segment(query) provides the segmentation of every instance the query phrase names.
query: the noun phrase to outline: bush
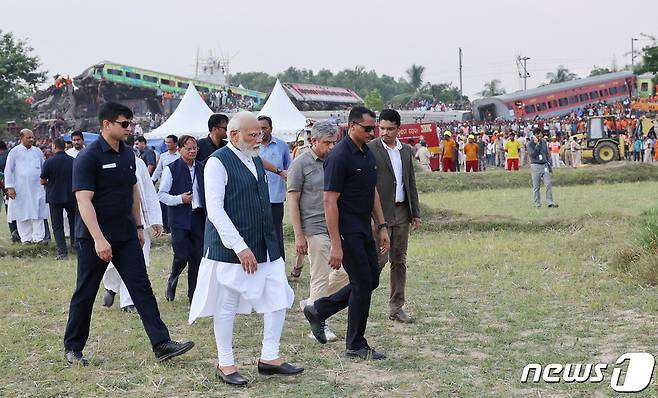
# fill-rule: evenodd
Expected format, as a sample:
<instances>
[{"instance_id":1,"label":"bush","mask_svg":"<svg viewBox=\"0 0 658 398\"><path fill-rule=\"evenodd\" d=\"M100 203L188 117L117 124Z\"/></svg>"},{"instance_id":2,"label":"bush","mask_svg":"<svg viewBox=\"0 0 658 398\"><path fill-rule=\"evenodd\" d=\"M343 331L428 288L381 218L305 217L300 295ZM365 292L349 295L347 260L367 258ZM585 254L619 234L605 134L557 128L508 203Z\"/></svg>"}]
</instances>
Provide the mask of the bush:
<instances>
[{"instance_id":1,"label":"bush","mask_svg":"<svg viewBox=\"0 0 658 398\"><path fill-rule=\"evenodd\" d=\"M658 209L654 209L644 212L639 216L640 228L635 237L634 241L625 244L617 250L612 260L612 266L618 271L628 275L643 284L654 286L658 285Z\"/></svg>"}]
</instances>

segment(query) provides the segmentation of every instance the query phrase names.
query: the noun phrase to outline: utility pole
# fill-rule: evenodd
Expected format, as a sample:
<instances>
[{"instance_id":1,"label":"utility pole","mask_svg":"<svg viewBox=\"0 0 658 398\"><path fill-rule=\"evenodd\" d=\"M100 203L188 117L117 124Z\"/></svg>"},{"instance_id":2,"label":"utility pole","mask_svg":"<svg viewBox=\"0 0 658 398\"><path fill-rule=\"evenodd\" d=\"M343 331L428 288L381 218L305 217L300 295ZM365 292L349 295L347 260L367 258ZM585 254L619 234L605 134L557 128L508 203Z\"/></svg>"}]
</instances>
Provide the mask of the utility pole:
<instances>
[{"instance_id":1,"label":"utility pole","mask_svg":"<svg viewBox=\"0 0 658 398\"><path fill-rule=\"evenodd\" d=\"M632 65L631 71L634 72L634 61L635 57L634 46L634 42L640 40L636 38L631 37L631 67Z\"/></svg>"},{"instance_id":2,"label":"utility pole","mask_svg":"<svg viewBox=\"0 0 658 398\"><path fill-rule=\"evenodd\" d=\"M463 98L463 87L462 68L463 70L462 63L462 49L460 46L459 51L459 76L460 94L460 98L459 105L460 103L460 108L462 108Z\"/></svg>"},{"instance_id":3,"label":"utility pole","mask_svg":"<svg viewBox=\"0 0 658 398\"><path fill-rule=\"evenodd\" d=\"M197 46L196 62L195 69L195 73L194 78L197 79L198 77L199 59L199 49Z\"/></svg>"},{"instance_id":4,"label":"utility pole","mask_svg":"<svg viewBox=\"0 0 658 398\"><path fill-rule=\"evenodd\" d=\"M531 59L530 57L521 57L520 54L517 58L517 70L518 68L519 77L523 79L524 84L523 86L524 92L527 88L527 78L531 76L530 75L527 70L527 61Z\"/></svg>"}]
</instances>

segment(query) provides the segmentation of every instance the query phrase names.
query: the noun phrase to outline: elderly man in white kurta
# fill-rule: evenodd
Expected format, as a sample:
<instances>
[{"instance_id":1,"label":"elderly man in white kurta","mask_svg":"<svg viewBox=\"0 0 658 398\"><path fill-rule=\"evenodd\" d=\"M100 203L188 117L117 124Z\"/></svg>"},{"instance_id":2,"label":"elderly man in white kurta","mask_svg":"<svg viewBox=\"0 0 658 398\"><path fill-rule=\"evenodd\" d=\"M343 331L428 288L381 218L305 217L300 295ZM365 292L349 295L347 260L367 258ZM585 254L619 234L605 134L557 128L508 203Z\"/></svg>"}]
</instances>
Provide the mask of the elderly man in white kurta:
<instances>
[{"instance_id":1,"label":"elderly man in white kurta","mask_svg":"<svg viewBox=\"0 0 658 398\"><path fill-rule=\"evenodd\" d=\"M235 385L245 385L248 381L241 376L235 364L232 347L233 324L236 313L249 314L253 310L264 315L264 332L262 349L258 365L259 374L271 375L289 375L301 373L303 369L284 362L279 356L279 345L287 308L291 308L294 298L294 293L288 284L276 234L274 230L265 171L259 155L262 133L256 118L250 112L240 112L233 117L227 126L230 142L208 158L205 168L207 218L204 245L204 257L201 262L196 287L191 306L189 320L190 324L202 316L213 316L218 355L217 377L225 383Z\"/></svg>"},{"instance_id":2,"label":"elderly man in white kurta","mask_svg":"<svg viewBox=\"0 0 658 398\"><path fill-rule=\"evenodd\" d=\"M42 166L45 160L43 153L39 148L33 146L34 136L31 130L25 129L20 131L20 143L8 153L5 170L5 185L9 199L7 215L8 222L16 221L18 233L22 243L37 243L43 240L45 235L45 227L44 222L48 217L48 208L46 204L44 187L40 183L40 177Z\"/></svg>"},{"instance_id":3,"label":"elderly man in white kurta","mask_svg":"<svg viewBox=\"0 0 658 398\"><path fill-rule=\"evenodd\" d=\"M152 229L153 236L157 238L161 234L162 228L162 215L158 197L154 186L151 181L146 164L137 156L135 162L136 168L135 172L140 193L140 198L142 213L142 225ZM103 283L106 290L103 299L103 305L109 308L113 304L115 294L118 292L120 296L120 307L124 312L136 313L137 311L127 289L114 265L110 262L103 277ZM150 256L151 239L149 233L144 233L144 244L142 248L145 261L147 267L149 266Z\"/></svg>"}]
</instances>

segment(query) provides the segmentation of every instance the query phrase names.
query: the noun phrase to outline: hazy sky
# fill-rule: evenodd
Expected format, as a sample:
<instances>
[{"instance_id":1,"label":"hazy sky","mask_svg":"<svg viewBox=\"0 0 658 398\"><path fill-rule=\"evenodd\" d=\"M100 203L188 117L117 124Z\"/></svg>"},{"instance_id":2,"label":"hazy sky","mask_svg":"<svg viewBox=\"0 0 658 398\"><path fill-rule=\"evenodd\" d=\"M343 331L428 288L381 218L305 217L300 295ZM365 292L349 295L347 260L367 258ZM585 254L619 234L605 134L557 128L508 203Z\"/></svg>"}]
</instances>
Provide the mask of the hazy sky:
<instances>
[{"instance_id":1,"label":"hazy sky","mask_svg":"<svg viewBox=\"0 0 658 398\"><path fill-rule=\"evenodd\" d=\"M484 82L496 78L501 80L508 93L522 88L514 60L518 54L530 57L528 88L546 81L546 74L561 64L584 77L594 65L608 67L615 58L619 66L630 64L630 38L642 32L658 36L658 1L569 0L535 1L498 0L444 1L358 1L354 0L312 1L290 1L134 0L88 1L2 0L0 11L0 29L13 32L17 37L28 38L48 72L76 75L97 61L106 60L192 77L197 49L206 55L210 50L232 56L232 72L263 71L274 75L291 65L301 68L339 70L360 65L398 78L413 63L426 66L425 80L435 83L452 82L458 87L458 47L463 49L464 93L470 96L481 90Z\"/></svg>"}]
</instances>

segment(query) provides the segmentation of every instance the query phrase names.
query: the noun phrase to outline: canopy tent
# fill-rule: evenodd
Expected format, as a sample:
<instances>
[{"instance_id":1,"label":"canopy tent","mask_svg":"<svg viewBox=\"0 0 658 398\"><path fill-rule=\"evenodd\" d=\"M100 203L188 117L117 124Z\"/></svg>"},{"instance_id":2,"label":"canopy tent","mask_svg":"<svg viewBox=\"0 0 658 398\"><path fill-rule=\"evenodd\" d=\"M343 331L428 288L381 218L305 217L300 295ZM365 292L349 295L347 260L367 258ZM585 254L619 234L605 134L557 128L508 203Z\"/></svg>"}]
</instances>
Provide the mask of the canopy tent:
<instances>
[{"instance_id":1,"label":"canopy tent","mask_svg":"<svg viewBox=\"0 0 658 398\"><path fill-rule=\"evenodd\" d=\"M278 79L269 96L266 103L258 114L258 116L267 116L271 118L273 123L273 135L287 142L295 141L297 134L306 127L306 117L297 109L288 96Z\"/></svg>"},{"instance_id":2,"label":"canopy tent","mask_svg":"<svg viewBox=\"0 0 658 398\"><path fill-rule=\"evenodd\" d=\"M185 135L191 135L195 137L202 137L208 135L208 119L213 113L212 111L203 100L192 83L190 83L181 101L175 110L170 116L162 125L143 136L149 141L160 140L171 134L178 136Z\"/></svg>"}]
</instances>

